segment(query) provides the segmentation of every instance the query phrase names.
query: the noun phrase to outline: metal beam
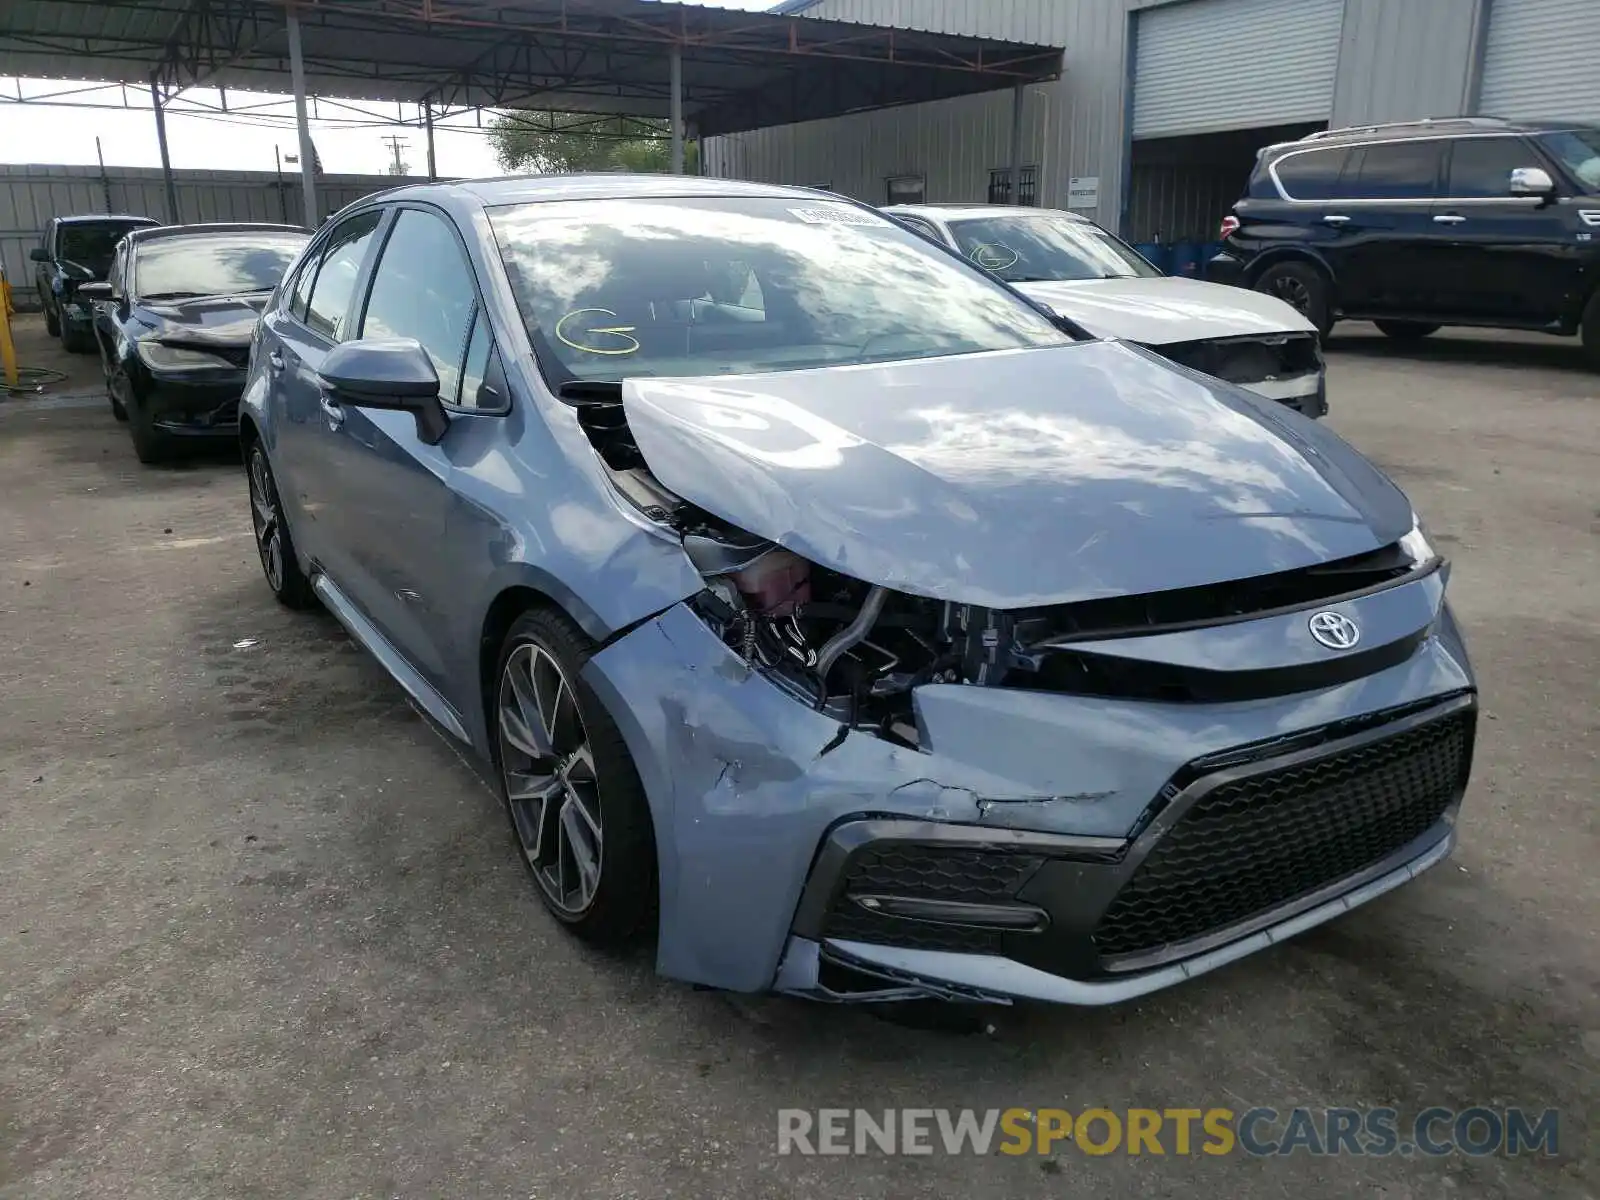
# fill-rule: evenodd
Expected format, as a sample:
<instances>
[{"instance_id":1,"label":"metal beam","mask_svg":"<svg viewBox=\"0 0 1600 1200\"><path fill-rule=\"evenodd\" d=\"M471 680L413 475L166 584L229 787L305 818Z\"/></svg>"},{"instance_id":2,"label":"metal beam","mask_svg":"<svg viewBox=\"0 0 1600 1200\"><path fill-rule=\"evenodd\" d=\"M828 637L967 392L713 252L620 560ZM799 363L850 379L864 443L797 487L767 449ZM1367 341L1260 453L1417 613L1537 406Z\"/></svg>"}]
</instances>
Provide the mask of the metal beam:
<instances>
[{"instance_id":1,"label":"metal beam","mask_svg":"<svg viewBox=\"0 0 1600 1200\"><path fill-rule=\"evenodd\" d=\"M153 108L168 211L169 224L180 224L181 220L174 178L172 173L165 121L165 107L159 73L152 73L150 81Z\"/></svg>"},{"instance_id":2,"label":"metal beam","mask_svg":"<svg viewBox=\"0 0 1600 1200\"><path fill-rule=\"evenodd\" d=\"M1022 166L1024 122L1026 99L1026 85L1019 83L1012 87L1012 120L1009 165L1009 183L1008 196L1010 203L1016 205L1022 203L1020 192Z\"/></svg>"},{"instance_id":3,"label":"metal beam","mask_svg":"<svg viewBox=\"0 0 1600 1200\"><path fill-rule=\"evenodd\" d=\"M320 223L315 180L315 152L311 139L307 115L305 75L299 22L295 7L291 5L287 10L287 28L293 90L300 149L300 159L304 205L304 222L307 227L316 228Z\"/></svg>"},{"instance_id":4,"label":"metal beam","mask_svg":"<svg viewBox=\"0 0 1600 1200\"><path fill-rule=\"evenodd\" d=\"M426 135L426 151L427 169L429 181L433 182L437 180L434 128L432 105L430 100L423 100L423 112Z\"/></svg>"},{"instance_id":5,"label":"metal beam","mask_svg":"<svg viewBox=\"0 0 1600 1200\"><path fill-rule=\"evenodd\" d=\"M671 128L670 169L673 174L680 175L684 174L684 146L683 77L681 48L675 44L670 50L670 118Z\"/></svg>"}]
</instances>

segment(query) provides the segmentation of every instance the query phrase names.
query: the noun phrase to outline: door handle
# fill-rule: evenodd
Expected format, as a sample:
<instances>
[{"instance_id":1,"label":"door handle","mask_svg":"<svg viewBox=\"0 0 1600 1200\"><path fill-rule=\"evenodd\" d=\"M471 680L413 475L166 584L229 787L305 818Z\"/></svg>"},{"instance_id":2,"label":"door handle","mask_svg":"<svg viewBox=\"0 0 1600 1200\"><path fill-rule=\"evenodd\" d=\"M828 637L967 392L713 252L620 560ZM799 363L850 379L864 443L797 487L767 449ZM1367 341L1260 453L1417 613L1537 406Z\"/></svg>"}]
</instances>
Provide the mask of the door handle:
<instances>
[{"instance_id":1,"label":"door handle","mask_svg":"<svg viewBox=\"0 0 1600 1200\"><path fill-rule=\"evenodd\" d=\"M1336 226L1341 226L1348 223L1351 219L1348 215L1333 214L1325 215L1322 219L1325 224Z\"/></svg>"},{"instance_id":2,"label":"door handle","mask_svg":"<svg viewBox=\"0 0 1600 1200\"><path fill-rule=\"evenodd\" d=\"M270 368L276 371L284 369L285 361L282 355L278 351L275 350L268 352L267 359Z\"/></svg>"},{"instance_id":3,"label":"door handle","mask_svg":"<svg viewBox=\"0 0 1600 1200\"><path fill-rule=\"evenodd\" d=\"M1465 222L1467 218L1461 215L1455 214L1439 214L1433 216L1432 220L1436 223L1450 225L1459 224Z\"/></svg>"},{"instance_id":4,"label":"door handle","mask_svg":"<svg viewBox=\"0 0 1600 1200\"><path fill-rule=\"evenodd\" d=\"M345 417L342 407L334 400L324 394L319 396L319 403L329 422L331 428L337 428L343 424Z\"/></svg>"}]
</instances>

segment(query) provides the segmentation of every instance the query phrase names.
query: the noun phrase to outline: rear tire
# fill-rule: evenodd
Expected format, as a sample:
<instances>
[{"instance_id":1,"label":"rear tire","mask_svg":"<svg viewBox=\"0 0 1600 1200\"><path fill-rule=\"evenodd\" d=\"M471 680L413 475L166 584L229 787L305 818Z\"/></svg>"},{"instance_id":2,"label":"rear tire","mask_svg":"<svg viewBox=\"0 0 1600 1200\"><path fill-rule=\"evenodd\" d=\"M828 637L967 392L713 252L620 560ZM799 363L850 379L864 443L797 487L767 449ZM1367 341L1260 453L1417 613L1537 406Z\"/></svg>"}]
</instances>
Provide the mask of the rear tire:
<instances>
[{"instance_id":1,"label":"rear tire","mask_svg":"<svg viewBox=\"0 0 1600 1200\"><path fill-rule=\"evenodd\" d=\"M1600 371L1600 289L1590 297L1584 311L1581 326L1581 335L1583 350L1590 366Z\"/></svg>"},{"instance_id":2,"label":"rear tire","mask_svg":"<svg viewBox=\"0 0 1600 1200\"><path fill-rule=\"evenodd\" d=\"M1333 325L1332 290L1329 279L1316 267L1302 260L1277 263L1267 267L1255 281L1254 290L1273 296L1290 304L1313 324L1321 336L1325 337Z\"/></svg>"},{"instance_id":3,"label":"rear tire","mask_svg":"<svg viewBox=\"0 0 1600 1200\"><path fill-rule=\"evenodd\" d=\"M1374 325L1386 336L1393 339L1405 341L1424 338L1438 331L1440 324L1399 320L1377 320Z\"/></svg>"},{"instance_id":4,"label":"rear tire","mask_svg":"<svg viewBox=\"0 0 1600 1200\"><path fill-rule=\"evenodd\" d=\"M59 339L63 349L70 353L81 354L88 354L96 348L91 336L83 331L75 330L69 323L59 322L60 330Z\"/></svg>"},{"instance_id":5,"label":"rear tire","mask_svg":"<svg viewBox=\"0 0 1600 1200\"><path fill-rule=\"evenodd\" d=\"M486 712L502 798L524 863L547 910L578 937L597 946L619 947L653 931L657 912L657 877L654 833L646 794L621 732L580 673L596 646L564 613L542 606L523 613L511 626L502 645Z\"/></svg>"}]
</instances>

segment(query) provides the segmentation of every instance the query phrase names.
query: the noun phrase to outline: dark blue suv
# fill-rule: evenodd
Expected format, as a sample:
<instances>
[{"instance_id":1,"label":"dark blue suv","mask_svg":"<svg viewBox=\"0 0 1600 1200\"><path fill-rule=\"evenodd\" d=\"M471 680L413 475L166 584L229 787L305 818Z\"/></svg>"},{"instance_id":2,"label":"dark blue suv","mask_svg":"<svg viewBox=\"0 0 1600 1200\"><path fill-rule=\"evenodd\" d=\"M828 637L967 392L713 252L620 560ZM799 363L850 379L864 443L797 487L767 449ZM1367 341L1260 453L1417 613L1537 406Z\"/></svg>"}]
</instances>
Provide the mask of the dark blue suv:
<instances>
[{"instance_id":1,"label":"dark blue suv","mask_svg":"<svg viewBox=\"0 0 1600 1200\"><path fill-rule=\"evenodd\" d=\"M1600 125L1503 121L1490 118L1454 118L1323 131L1261 150L1245 194L1222 223L1223 249L1208 265L1207 278L1272 293L1299 307L1324 333L1339 319L1371 319L1392 338L1422 338L1444 325L1492 326L1580 336L1590 361L1600 364Z\"/></svg>"}]
</instances>

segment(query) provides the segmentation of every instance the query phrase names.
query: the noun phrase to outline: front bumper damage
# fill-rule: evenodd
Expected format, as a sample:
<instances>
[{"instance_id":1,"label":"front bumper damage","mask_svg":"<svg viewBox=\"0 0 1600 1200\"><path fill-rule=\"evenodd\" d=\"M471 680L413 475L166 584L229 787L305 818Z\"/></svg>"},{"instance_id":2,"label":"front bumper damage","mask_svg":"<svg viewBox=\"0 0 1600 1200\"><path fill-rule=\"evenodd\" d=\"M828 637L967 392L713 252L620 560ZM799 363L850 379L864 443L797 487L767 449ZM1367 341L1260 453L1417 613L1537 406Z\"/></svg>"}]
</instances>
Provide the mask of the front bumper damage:
<instances>
[{"instance_id":1,"label":"front bumper damage","mask_svg":"<svg viewBox=\"0 0 1600 1200\"><path fill-rule=\"evenodd\" d=\"M967 685L927 684L914 693L921 748L895 745L802 706L719 640L685 604L676 605L602 648L588 662L584 676L617 721L639 769L655 823L660 875L659 971L677 979L738 991L777 990L824 999L864 1001L919 997L1109 1003L1180 982L1299 932L1400 885L1449 853L1475 713L1470 666L1443 598L1443 579L1431 578L1347 603L1375 642L1429 631L1406 659L1338 686L1273 698L1208 704L1132 701ZM1446 803L1376 859L1244 918L1160 945L1099 954L1096 923L1167 836L1198 791L1210 791L1221 774L1283 769L1296 755L1315 760L1359 745L1386 745L1407 728L1444 718L1465 722L1466 752ZM1286 617L1148 637L1128 652L1270 670L1293 656ZM968 847L1028 860L1015 879L983 860L975 926L972 895L942 908L939 887L916 887L919 865L894 853L928 845ZM865 847L902 872L881 876L864 915L847 867ZM855 924L833 919L841 904L854 905ZM1240 762L1217 758L1251 746ZM1184 777L1197 763L1204 778Z\"/></svg>"},{"instance_id":2,"label":"front bumper damage","mask_svg":"<svg viewBox=\"0 0 1600 1200\"><path fill-rule=\"evenodd\" d=\"M236 372L210 372L203 381L156 376L140 401L149 411L153 425L163 433L174 437L207 439L237 437L240 403L246 374L241 370Z\"/></svg>"}]
</instances>

